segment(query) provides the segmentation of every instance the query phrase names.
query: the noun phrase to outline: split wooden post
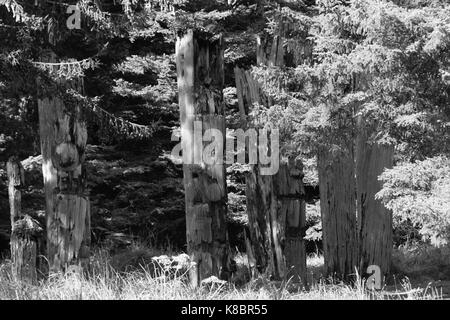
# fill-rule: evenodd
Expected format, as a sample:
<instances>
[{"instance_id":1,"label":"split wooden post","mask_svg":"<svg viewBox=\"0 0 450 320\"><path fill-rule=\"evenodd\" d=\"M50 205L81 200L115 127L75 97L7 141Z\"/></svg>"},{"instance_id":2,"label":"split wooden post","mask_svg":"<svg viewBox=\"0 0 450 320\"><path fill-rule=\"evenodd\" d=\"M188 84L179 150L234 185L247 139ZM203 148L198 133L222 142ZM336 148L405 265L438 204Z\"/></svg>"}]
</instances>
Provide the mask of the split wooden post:
<instances>
[{"instance_id":1,"label":"split wooden post","mask_svg":"<svg viewBox=\"0 0 450 320\"><path fill-rule=\"evenodd\" d=\"M343 279L348 279L350 274L354 274L358 265L357 260L357 253L358 249L356 227L356 209L355 196L356 190L355 171L353 154L352 150L344 150L334 153L324 147L318 154L318 165L321 213L323 234L324 268L325 274L329 276L336 276Z\"/></svg>"},{"instance_id":2,"label":"split wooden post","mask_svg":"<svg viewBox=\"0 0 450 320\"><path fill-rule=\"evenodd\" d=\"M361 274L366 274L368 266L375 265L379 267L381 272L381 277L385 276L389 273L392 257L392 212L385 207L380 200L375 199L375 194L381 190L382 185L378 178L386 168L392 168L393 164L394 147L392 145L376 143L369 143L369 135L375 131L375 124L368 124L362 118L358 118L358 133L356 141L356 166L357 188L357 203L359 247L359 265Z\"/></svg>"},{"instance_id":3,"label":"split wooden post","mask_svg":"<svg viewBox=\"0 0 450 320\"><path fill-rule=\"evenodd\" d=\"M90 231L90 203L86 188L85 152L87 140L87 125L80 105L66 105L58 94L40 96L38 100L41 149L43 160L43 173L46 204L47 236L47 250L50 272L64 271L69 265L79 265L89 259ZM69 81L59 80L57 85L64 86L81 91L82 85L82 79Z\"/></svg>"},{"instance_id":4,"label":"split wooden post","mask_svg":"<svg viewBox=\"0 0 450 320\"><path fill-rule=\"evenodd\" d=\"M247 210L249 221L249 241L247 241L247 253L253 260L256 270L251 270L255 273L265 274L277 280L283 280L290 279L295 282L301 282L306 286L306 254L305 243L303 239L306 225L302 163L291 158L287 161L280 161L279 171L271 176L260 175L260 165L252 165L250 173L246 176L246 188ZM247 116L253 104L258 103L266 107L272 106L273 100L265 95L259 83L252 77L251 71L235 67L235 74L237 93L243 130L247 127ZM277 35L269 38L257 37L257 63L269 66L283 66L288 53L284 49L282 36Z\"/></svg>"},{"instance_id":5,"label":"split wooden post","mask_svg":"<svg viewBox=\"0 0 450 320\"><path fill-rule=\"evenodd\" d=\"M250 255L254 257L257 271L277 280L290 280L294 282L300 282L306 285L306 257L305 244L303 239L305 231L305 208L302 163L298 160L291 159L281 161L279 171L274 175L261 175L259 166L253 166L251 172L247 175L246 184L247 212L249 218L250 244L247 248Z\"/></svg>"},{"instance_id":6,"label":"split wooden post","mask_svg":"<svg viewBox=\"0 0 450 320\"><path fill-rule=\"evenodd\" d=\"M41 230L40 226L30 217L22 213L21 203L22 193L21 189L25 188L25 179L24 170L19 160L15 157L11 157L7 163L7 170L9 186L9 195L11 226L11 241L10 241L12 265L12 272L15 279L33 284L37 283L37 275L36 266L38 246L38 237Z\"/></svg>"},{"instance_id":7,"label":"split wooden post","mask_svg":"<svg viewBox=\"0 0 450 320\"><path fill-rule=\"evenodd\" d=\"M190 279L192 286L196 287L206 278L214 275L225 280L229 275L229 248L226 221L227 204L226 175L224 160L225 154L224 150L226 133L225 124L225 106L223 100L224 67L223 62L223 40L221 35L215 36L197 31L189 30L177 38L176 51L181 127L181 139L183 154L183 164L186 210L187 243L192 265L190 272ZM210 143L204 143L203 136L208 131L214 135L213 142L217 146L214 157L208 157L208 161L203 154L204 146Z\"/></svg>"},{"instance_id":8,"label":"split wooden post","mask_svg":"<svg viewBox=\"0 0 450 320\"><path fill-rule=\"evenodd\" d=\"M392 144L383 144L377 141L371 141L372 136L376 134L379 122L359 114L356 120L355 154L356 170L356 185L357 229L359 248L359 273L364 276L367 276L369 266L373 265L379 268L381 280L389 274L392 258L393 235L392 224L392 212L386 208L380 200L375 199L375 194L382 189L382 184L378 179L385 169L393 167L394 147ZM354 76L353 82L356 90L366 90L369 76L365 74L359 74ZM361 108L358 104L357 109Z\"/></svg>"}]
</instances>

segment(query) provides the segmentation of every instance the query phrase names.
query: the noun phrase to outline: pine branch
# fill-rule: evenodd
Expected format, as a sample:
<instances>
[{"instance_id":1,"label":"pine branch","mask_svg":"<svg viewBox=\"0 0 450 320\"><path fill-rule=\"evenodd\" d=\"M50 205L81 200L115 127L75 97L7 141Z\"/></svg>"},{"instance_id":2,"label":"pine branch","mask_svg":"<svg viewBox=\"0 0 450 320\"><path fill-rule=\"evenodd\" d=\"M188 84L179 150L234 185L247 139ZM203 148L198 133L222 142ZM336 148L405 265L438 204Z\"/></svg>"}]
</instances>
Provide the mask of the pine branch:
<instances>
[{"instance_id":1,"label":"pine branch","mask_svg":"<svg viewBox=\"0 0 450 320\"><path fill-rule=\"evenodd\" d=\"M114 129L118 135L124 136L128 138L141 139L147 139L152 137L154 133L157 129L155 128L159 125L159 121L153 123L149 126L137 124L126 120L120 117L115 116L99 106L99 98L90 99L81 95L77 92L73 90L69 90L68 93L70 97L76 100L76 103L78 103L85 109L95 114L103 125L105 124Z\"/></svg>"}]
</instances>

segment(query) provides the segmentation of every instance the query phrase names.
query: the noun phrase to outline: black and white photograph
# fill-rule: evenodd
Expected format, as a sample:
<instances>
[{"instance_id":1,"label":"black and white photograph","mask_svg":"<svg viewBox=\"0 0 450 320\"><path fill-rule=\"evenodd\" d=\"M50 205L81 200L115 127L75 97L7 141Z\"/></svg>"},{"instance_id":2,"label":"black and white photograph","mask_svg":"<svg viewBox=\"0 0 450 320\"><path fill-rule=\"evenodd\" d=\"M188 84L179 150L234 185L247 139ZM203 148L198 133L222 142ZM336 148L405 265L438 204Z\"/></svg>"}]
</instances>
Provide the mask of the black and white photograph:
<instances>
[{"instance_id":1,"label":"black and white photograph","mask_svg":"<svg viewBox=\"0 0 450 320\"><path fill-rule=\"evenodd\" d=\"M310 307L303 300L368 300L450 300L450 0L0 0L0 300L7 302L44 300L141 300L148 313L165 312L167 319L236 319L240 316L271 319L292 307L299 314ZM334 310L321 304L314 309Z\"/></svg>"}]
</instances>

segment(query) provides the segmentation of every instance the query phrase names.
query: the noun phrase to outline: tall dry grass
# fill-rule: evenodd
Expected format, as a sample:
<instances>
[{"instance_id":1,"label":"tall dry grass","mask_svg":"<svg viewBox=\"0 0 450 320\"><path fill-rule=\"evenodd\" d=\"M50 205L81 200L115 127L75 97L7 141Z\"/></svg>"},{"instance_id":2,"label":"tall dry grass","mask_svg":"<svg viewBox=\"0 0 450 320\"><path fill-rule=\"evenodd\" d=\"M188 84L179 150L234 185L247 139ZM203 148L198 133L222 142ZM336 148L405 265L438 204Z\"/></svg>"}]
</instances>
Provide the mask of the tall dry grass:
<instances>
[{"instance_id":1,"label":"tall dry grass","mask_svg":"<svg viewBox=\"0 0 450 320\"><path fill-rule=\"evenodd\" d=\"M228 283L215 283L194 289L189 286L185 271L175 273L171 270L143 264L133 270L121 271L114 268L111 263L114 259L105 251L97 251L93 257L90 266L90 270L83 273L73 272L64 275L58 274L40 280L37 285L29 285L15 281L11 274L11 261L4 261L0 266L0 299L41 300L151 300L155 299L160 300L213 300L232 299L249 300L273 299L292 300L318 300L323 299L338 300L397 299L439 299L443 296L435 290L430 289L422 290L413 290L410 283L406 281L398 291L388 293L384 290L377 292L366 290L364 281L358 277L354 285L345 284L320 277L320 270L324 259L318 255L308 257L309 285L308 289L297 287L290 283L275 282L262 278L253 280L241 286ZM244 256L236 260L245 261Z\"/></svg>"}]
</instances>

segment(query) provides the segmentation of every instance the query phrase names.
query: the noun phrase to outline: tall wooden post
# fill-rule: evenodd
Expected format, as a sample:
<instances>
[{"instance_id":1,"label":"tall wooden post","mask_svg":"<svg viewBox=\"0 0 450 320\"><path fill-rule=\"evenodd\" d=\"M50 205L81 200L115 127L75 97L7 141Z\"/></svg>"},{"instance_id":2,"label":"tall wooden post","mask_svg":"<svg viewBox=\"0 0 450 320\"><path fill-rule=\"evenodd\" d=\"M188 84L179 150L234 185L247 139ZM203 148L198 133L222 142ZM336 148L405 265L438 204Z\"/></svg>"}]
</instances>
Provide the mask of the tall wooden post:
<instances>
[{"instance_id":1,"label":"tall wooden post","mask_svg":"<svg viewBox=\"0 0 450 320\"><path fill-rule=\"evenodd\" d=\"M364 274L370 265L377 265L380 269L383 276L387 275L390 269L392 250L392 213L380 201L375 199L375 194L382 189L381 183L378 179L385 169L393 167L393 159L394 149L392 145L385 145L377 143L369 143L368 139L370 134L374 132L374 124L370 125L360 118L358 126L359 129L356 144L356 160L357 194L358 232L360 247L359 249L361 274Z\"/></svg>"},{"instance_id":2,"label":"tall wooden post","mask_svg":"<svg viewBox=\"0 0 450 320\"><path fill-rule=\"evenodd\" d=\"M318 155L318 166L319 178L320 200L323 234L324 266L326 275L347 279L351 274L355 274L357 265L357 253L356 212L355 195L356 187L353 151L345 150L334 154L329 150L323 148Z\"/></svg>"},{"instance_id":3,"label":"tall wooden post","mask_svg":"<svg viewBox=\"0 0 450 320\"><path fill-rule=\"evenodd\" d=\"M282 162L279 171L275 177L275 192L277 196L279 209L278 216L282 231L284 231L284 240L280 243L284 244L283 251L286 261L286 278L291 278L295 283L300 281L306 286L306 251L304 238L306 229L306 211L305 192L303 182L303 165L299 159L295 160L292 158L286 162Z\"/></svg>"},{"instance_id":4,"label":"tall wooden post","mask_svg":"<svg viewBox=\"0 0 450 320\"><path fill-rule=\"evenodd\" d=\"M89 258L90 234L90 203L86 188L86 172L84 164L87 139L87 128L81 107L77 105L66 105L59 94L55 93L51 96L43 96L38 99L41 152L43 157L43 173L46 202L47 236L47 250L50 272L64 271L69 265L81 263ZM64 80L59 81L58 86L68 86L81 91L82 79L69 82Z\"/></svg>"},{"instance_id":5,"label":"tall wooden post","mask_svg":"<svg viewBox=\"0 0 450 320\"><path fill-rule=\"evenodd\" d=\"M194 287L199 285L202 280L211 276L217 276L221 278L229 278L229 248L226 224L227 201L226 176L224 161L225 154L224 150L226 133L225 124L225 106L223 102L223 87L224 77L223 54L223 40L221 36L212 37L211 35L197 31L189 30L184 34L178 36L176 47L176 55L181 126L181 139L183 154L183 164L186 210L187 240L189 254L193 263L190 274L191 283ZM213 138L218 147L214 157L207 159L203 156L203 151L206 144L202 138L208 129L212 129L220 135Z\"/></svg>"},{"instance_id":6,"label":"tall wooden post","mask_svg":"<svg viewBox=\"0 0 450 320\"><path fill-rule=\"evenodd\" d=\"M247 211L249 220L250 244L247 249L250 256L254 257L257 271L277 280L285 280L289 279L294 282L301 282L306 285L306 254L304 241L305 223L305 208L302 163L291 158L287 161L282 159L278 173L272 176L268 175L260 175L260 166L253 166L246 180Z\"/></svg>"},{"instance_id":7,"label":"tall wooden post","mask_svg":"<svg viewBox=\"0 0 450 320\"><path fill-rule=\"evenodd\" d=\"M302 163L291 158L287 161L280 161L279 171L271 176L261 176L259 165L253 165L251 171L246 178L246 188L247 210L249 221L249 240L247 246L248 255L254 259L255 266L258 272L279 280L289 279L295 282L301 282L306 286L306 256L305 243L303 239L305 230L305 208ZM238 100L243 127L246 128L246 118L254 102L270 108L274 100L265 95L260 85L252 76L250 71L235 67L235 74ZM283 46L283 36L277 36L266 38L257 36L257 63L272 66L284 66L287 54Z\"/></svg>"},{"instance_id":8,"label":"tall wooden post","mask_svg":"<svg viewBox=\"0 0 450 320\"><path fill-rule=\"evenodd\" d=\"M15 222L21 217L21 202L22 194L21 189L25 187L25 178L24 171L23 167L21 163L15 156L10 157L7 163L8 187L10 209L10 213L11 225L13 227Z\"/></svg>"},{"instance_id":9,"label":"tall wooden post","mask_svg":"<svg viewBox=\"0 0 450 320\"><path fill-rule=\"evenodd\" d=\"M21 191L25 186L25 181L24 170L19 160L15 157L11 157L7 164L7 170L9 185L9 197L11 220L11 238L10 245L11 249L12 269L14 278L20 281L29 282L33 284L37 282L36 263L38 246L38 242L37 238L41 230L40 226L30 217L22 214L21 203Z\"/></svg>"}]
</instances>

